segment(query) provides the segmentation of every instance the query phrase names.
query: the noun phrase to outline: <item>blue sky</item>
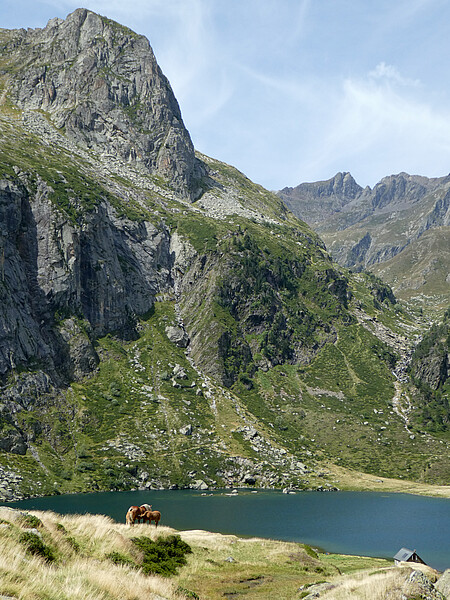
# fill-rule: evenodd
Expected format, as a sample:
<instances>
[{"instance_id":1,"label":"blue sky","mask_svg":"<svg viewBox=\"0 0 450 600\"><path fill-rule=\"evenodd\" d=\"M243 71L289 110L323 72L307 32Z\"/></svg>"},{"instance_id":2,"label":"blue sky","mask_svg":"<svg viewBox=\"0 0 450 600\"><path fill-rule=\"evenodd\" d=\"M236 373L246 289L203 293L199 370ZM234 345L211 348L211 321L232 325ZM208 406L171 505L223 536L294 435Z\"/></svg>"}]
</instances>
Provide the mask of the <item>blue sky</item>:
<instances>
[{"instance_id":1,"label":"blue sky","mask_svg":"<svg viewBox=\"0 0 450 600\"><path fill-rule=\"evenodd\" d=\"M82 4L71 0L0 0L0 26L5 28L42 27L54 16L64 18L77 7L83 6L120 22L149 39L159 64L170 81L180 105L185 123L198 150L237 167L254 181L274 190L304 182L328 179L339 171L350 171L360 185L373 185L385 176L402 171L433 177L450 173L450 3L446 0L184 0L84 0Z\"/></svg>"}]
</instances>

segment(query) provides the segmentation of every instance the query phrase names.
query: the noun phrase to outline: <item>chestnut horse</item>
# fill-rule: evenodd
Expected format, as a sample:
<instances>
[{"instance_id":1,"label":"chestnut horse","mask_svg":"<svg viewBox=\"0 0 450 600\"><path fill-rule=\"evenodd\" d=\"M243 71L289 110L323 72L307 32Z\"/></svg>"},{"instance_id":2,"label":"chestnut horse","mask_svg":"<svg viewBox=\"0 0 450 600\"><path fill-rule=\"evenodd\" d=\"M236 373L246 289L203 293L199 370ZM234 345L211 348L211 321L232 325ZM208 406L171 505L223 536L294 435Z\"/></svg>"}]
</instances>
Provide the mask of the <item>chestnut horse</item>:
<instances>
[{"instance_id":1,"label":"chestnut horse","mask_svg":"<svg viewBox=\"0 0 450 600\"><path fill-rule=\"evenodd\" d=\"M130 525L134 525L135 521L141 519L145 513L151 511L152 506L145 504L141 506L130 506L126 514L126 524Z\"/></svg>"},{"instance_id":2,"label":"chestnut horse","mask_svg":"<svg viewBox=\"0 0 450 600\"><path fill-rule=\"evenodd\" d=\"M150 510L145 512L142 516L143 522L148 522L149 526L153 520L155 523L155 527L157 527L159 522L161 518L161 514L158 510L152 511Z\"/></svg>"}]
</instances>

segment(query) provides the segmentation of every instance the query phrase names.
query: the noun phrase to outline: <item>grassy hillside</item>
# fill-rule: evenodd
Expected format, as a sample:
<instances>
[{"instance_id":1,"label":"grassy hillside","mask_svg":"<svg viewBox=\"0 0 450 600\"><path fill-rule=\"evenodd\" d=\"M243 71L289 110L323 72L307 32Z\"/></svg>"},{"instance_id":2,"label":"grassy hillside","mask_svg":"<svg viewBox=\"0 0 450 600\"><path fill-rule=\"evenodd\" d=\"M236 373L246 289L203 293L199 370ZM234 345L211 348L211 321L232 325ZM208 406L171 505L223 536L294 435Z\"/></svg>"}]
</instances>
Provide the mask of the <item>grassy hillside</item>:
<instances>
[{"instance_id":1,"label":"grassy hillside","mask_svg":"<svg viewBox=\"0 0 450 600\"><path fill-rule=\"evenodd\" d=\"M395 412L391 402L394 390L389 364L393 359L393 353L365 328L354 323L341 328L335 344L326 345L311 363L301 366L286 363L239 378L230 389L222 386L193 367L189 355L167 339L166 328L175 318L173 302L156 302L153 312L140 322L140 338L128 342L109 336L99 339L96 346L101 358L97 374L74 384L55 401L21 414L21 429L32 431L39 424L41 432L33 446L35 455L0 454L4 468L20 472L24 478L15 485L24 494L62 493L71 491L125 489L139 486L160 487L197 485L198 480L212 487L240 485L310 488L321 486L349 487L348 474L356 471L431 483L448 482L448 467L439 439L426 434L411 435ZM347 476L337 473L333 463L343 468ZM354 472L355 488L363 487Z\"/></svg>"},{"instance_id":2,"label":"grassy hillside","mask_svg":"<svg viewBox=\"0 0 450 600\"><path fill-rule=\"evenodd\" d=\"M245 539L229 535L212 534L204 531L175 531L166 527L144 525L126 526L101 515L63 516L49 512L24 512L0 507L0 540L2 548L0 559L0 595L25 600L43 600L50 597L59 600L87 600L153 598L172 600L190 598L214 600L226 597L266 598L275 593L281 598L304 598L320 589L331 599L345 598L351 588L351 598L400 598L402 593L412 597L422 591L423 580L415 581L411 577L414 566L395 567L387 560L322 553L302 544L256 539ZM425 568L430 588L439 575L431 569ZM157 569L174 567L175 574L162 576L154 573Z\"/></svg>"},{"instance_id":3,"label":"grassy hillside","mask_svg":"<svg viewBox=\"0 0 450 600\"><path fill-rule=\"evenodd\" d=\"M440 319L448 304L448 291L449 287L448 274L450 259L449 246L450 232L449 227L438 227L424 232L420 238L409 245L398 255L382 263L371 265L370 270L389 284L395 291L397 297L419 307L432 318Z\"/></svg>"}]
</instances>

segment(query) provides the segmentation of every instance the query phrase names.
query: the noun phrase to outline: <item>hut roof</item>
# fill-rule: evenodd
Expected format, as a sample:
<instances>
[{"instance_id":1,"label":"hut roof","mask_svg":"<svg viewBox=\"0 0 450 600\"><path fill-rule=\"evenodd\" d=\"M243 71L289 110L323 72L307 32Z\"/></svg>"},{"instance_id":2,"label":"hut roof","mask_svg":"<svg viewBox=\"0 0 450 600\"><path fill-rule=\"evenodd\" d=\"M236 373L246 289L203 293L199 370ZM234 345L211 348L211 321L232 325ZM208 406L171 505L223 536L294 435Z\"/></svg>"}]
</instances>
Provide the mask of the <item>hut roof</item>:
<instances>
[{"instance_id":1,"label":"hut roof","mask_svg":"<svg viewBox=\"0 0 450 600\"><path fill-rule=\"evenodd\" d=\"M401 561L403 562L408 561L415 552L415 551L416 550L412 551L406 548L401 548L394 557L394 560Z\"/></svg>"}]
</instances>

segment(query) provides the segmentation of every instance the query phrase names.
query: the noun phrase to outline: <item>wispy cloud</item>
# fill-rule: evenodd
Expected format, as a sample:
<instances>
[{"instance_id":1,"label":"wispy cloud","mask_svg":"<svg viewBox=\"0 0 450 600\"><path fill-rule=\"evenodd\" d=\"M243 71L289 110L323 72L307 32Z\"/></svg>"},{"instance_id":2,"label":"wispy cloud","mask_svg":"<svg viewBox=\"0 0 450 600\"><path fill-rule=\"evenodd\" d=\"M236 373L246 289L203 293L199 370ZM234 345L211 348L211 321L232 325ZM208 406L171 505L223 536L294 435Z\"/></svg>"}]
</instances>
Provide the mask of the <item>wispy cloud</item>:
<instances>
[{"instance_id":1,"label":"wispy cloud","mask_svg":"<svg viewBox=\"0 0 450 600\"><path fill-rule=\"evenodd\" d=\"M345 79L340 90L334 90L334 108L323 128L324 136L314 149L310 159L302 165L304 171L317 172L329 168L331 177L333 170L347 170L353 164L353 174L372 185L384 176L395 172L402 171L439 175L448 171L450 164L450 110L439 110L413 95L417 84L401 76L397 70L381 64L364 79ZM385 78L394 85L384 86Z\"/></svg>"},{"instance_id":2,"label":"wispy cloud","mask_svg":"<svg viewBox=\"0 0 450 600\"><path fill-rule=\"evenodd\" d=\"M382 80L391 82L405 86L413 86L415 87L420 85L420 81L417 79L413 79L402 76L396 67L392 65L387 64L384 62L380 62L375 68L375 69L369 72L369 77L373 79Z\"/></svg>"}]
</instances>

